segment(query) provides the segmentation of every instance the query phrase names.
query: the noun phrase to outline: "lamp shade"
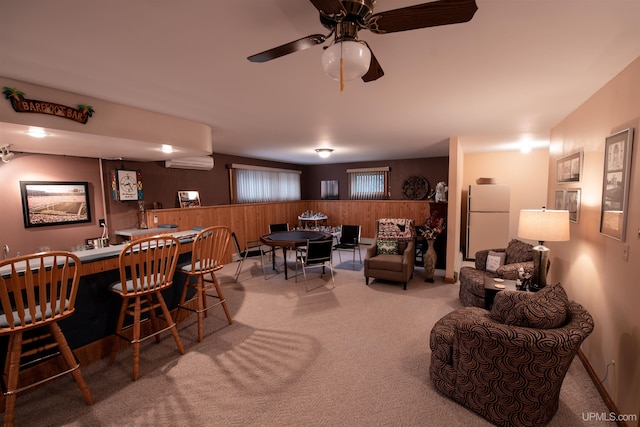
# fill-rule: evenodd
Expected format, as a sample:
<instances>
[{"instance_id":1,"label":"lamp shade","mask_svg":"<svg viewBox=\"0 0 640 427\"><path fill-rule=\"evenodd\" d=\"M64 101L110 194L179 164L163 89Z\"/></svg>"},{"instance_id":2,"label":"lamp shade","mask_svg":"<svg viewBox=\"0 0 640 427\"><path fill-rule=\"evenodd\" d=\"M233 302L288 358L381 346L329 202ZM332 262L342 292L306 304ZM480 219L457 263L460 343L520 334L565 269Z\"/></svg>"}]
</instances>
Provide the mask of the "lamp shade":
<instances>
[{"instance_id":1,"label":"lamp shade","mask_svg":"<svg viewBox=\"0 0 640 427\"><path fill-rule=\"evenodd\" d=\"M547 241L566 241L570 239L570 232L569 211L565 210L543 210L521 210L520 213L518 229L518 237L542 242Z\"/></svg>"},{"instance_id":2,"label":"lamp shade","mask_svg":"<svg viewBox=\"0 0 640 427\"><path fill-rule=\"evenodd\" d=\"M353 80L361 77L368 71L371 60L371 53L367 46L359 42L353 41L343 41L335 43L327 48L322 55L322 63L325 73L334 80L340 80L340 58L343 58L343 79L346 81Z\"/></svg>"}]
</instances>

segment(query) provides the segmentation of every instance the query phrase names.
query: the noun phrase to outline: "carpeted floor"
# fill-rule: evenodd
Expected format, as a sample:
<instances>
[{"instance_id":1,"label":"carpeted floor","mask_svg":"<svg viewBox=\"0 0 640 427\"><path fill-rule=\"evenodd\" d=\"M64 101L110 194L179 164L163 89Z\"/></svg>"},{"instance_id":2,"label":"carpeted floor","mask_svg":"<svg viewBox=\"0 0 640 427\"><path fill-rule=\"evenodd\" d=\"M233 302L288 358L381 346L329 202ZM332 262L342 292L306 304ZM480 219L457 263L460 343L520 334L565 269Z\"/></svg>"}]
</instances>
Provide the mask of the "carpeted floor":
<instances>
[{"instance_id":1,"label":"carpeted floor","mask_svg":"<svg viewBox=\"0 0 640 427\"><path fill-rule=\"evenodd\" d=\"M318 271L311 272L312 286L321 286L306 294L303 281L295 282L293 269L287 282L281 273L264 280L258 260L248 260L237 284L233 280L236 264L225 266L219 275L234 318L234 325L228 325L221 308L212 311L205 321L205 340L197 344L196 324L189 320L178 326L187 354L180 356L170 335L158 345L151 341L143 344L138 382L131 382L131 350L121 351L113 367L102 361L83 368L83 373L95 400L94 406L87 406L70 378L64 378L18 398L15 425L34 426L423 426L487 426L486 421L438 393L430 382L428 374L430 361L429 334L433 323L445 314L460 307L457 284L444 284L441 278L432 284L423 282L422 270L418 268L406 291L398 284L373 281L369 287L365 285L361 266L354 266L343 258L343 268L335 268L335 288L331 289L330 274L320 280ZM576 357L563 384L559 409L550 426L600 425L582 418L589 413L609 413L581 364Z\"/></svg>"}]
</instances>

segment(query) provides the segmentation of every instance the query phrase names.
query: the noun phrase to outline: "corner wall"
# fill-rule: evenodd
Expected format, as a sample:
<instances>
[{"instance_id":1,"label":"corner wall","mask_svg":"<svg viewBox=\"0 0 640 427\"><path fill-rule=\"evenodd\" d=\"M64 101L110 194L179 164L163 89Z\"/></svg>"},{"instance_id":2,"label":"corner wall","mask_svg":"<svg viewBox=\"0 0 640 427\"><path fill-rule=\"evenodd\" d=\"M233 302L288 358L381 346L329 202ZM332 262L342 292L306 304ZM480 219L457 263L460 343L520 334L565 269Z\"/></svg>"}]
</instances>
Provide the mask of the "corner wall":
<instances>
[{"instance_id":1,"label":"corner wall","mask_svg":"<svg viewBox=\"0 0 640 427\"><path fill-rule=\"evenodd\" d=\"M548 203L553 200L554 189L581 188L581 205L579 223L571 223L571 238L569 242L549 242L552 262L549 274L552 282L561 281L570 297L586 307L595 320L595 330L582 345L583 352L622 414L640 414L640 317L638 313L640 266L640 155L640 58L638 58L566 118L552 129L548 176ZM622 242L599 234L605 137L628 127L636 128L631 168L626 240ZM573 184L555 184L556 159L581 150L585 153L581 182ZM623 260L625 245L629 252L628 261ZM615 367L608 365L615 359Z\"/></svg>"}]
</instances>

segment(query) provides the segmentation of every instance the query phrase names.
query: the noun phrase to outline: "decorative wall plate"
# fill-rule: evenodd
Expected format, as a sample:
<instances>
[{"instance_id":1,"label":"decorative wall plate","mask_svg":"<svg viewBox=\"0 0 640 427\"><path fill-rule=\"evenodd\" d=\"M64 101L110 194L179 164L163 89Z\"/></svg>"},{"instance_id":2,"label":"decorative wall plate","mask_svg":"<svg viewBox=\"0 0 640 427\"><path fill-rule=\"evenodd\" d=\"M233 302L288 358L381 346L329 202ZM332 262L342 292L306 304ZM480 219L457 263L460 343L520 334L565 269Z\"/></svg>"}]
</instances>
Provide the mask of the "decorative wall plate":
<instances>
[{"instance_id":1,"label":"decorative wall plate","mask_svg":"<svg viewBox=\"0 0 640 427\"><path fill-rule=\"evenodd\" d=\"M425 177L421 176L408 176L403 182L402 188L403 194L407 199L416 200L420 200L426 197L430 189L430 185L428 181Z\"/></svg>"}]
</instances>

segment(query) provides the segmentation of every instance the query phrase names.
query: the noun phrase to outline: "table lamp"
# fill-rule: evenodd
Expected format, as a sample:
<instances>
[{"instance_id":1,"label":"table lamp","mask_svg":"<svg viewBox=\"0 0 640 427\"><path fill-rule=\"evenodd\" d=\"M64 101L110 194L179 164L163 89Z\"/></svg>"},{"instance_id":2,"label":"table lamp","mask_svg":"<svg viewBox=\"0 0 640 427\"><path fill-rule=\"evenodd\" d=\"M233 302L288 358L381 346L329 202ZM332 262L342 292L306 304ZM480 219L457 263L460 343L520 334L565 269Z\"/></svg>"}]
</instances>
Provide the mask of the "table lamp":
<instances>
[{"instance_id":1,"label":"table lamp","mask_svg":"<svg viewBox=\"0 0 640 427\"><path fill-rule=\"evenodd\" d=\"M533 247L534 270L531 279L529 290L534 291L538 291L546 286L546 280L549 255L550 249L544 246L544 241L566 241L570 239L569 214L568 210L547 210L543 208L540 210L521 210L520 213L518 229L518 237L531 240L537 240L540 244Z\"/></svg>"}]
</instances>

